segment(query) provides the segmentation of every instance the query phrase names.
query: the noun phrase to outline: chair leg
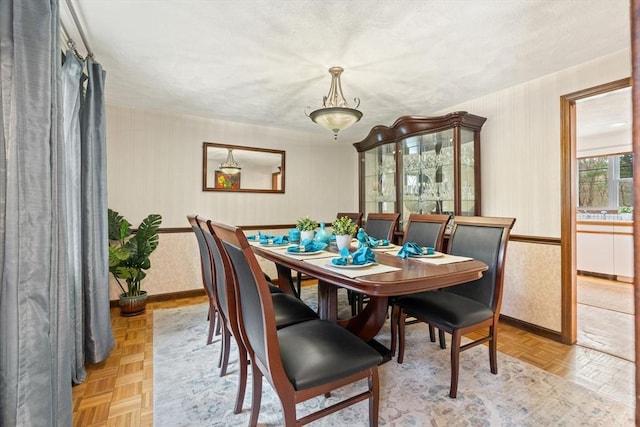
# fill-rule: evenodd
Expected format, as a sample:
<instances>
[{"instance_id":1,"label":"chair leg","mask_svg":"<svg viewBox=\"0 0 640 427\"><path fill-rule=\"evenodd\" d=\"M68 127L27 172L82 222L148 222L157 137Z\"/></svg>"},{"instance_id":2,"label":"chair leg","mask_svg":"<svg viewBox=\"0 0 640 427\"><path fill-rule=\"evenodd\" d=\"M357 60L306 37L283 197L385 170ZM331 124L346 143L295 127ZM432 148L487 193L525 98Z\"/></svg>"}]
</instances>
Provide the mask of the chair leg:
<instances>
[{"instance_id":1,"label":"chair leg","mask_svg":"<svg viewBox=\"0 0 640 427\"><path fill-rule=\"evenodd\" d=\"M398 354L397 361L400 365L403 363L405 343L405 335L406 313L399 307L399 314L397 318L397 322L398 338L397 340L398 344Z\"/></svg>"},{"instance_id":2,"label":"chair leg","mask_svg":"<svg viewBox=\"0 0 640 427\"><path fill-rule=\"evenodd\" d=\"M451 349L451 381L449 397L456 398L457 394L458 381L459 373L459 358L460 354L461 334L459 330L454 330L452 334Z\"/></svg>"},{"instance_id":3,"label":"chair leg","mask_svg":"<svg viewBox=\"0 0 640 427\"><path fill-rule=\"evenodd\" d=\"M230 348L230 339L231 335L226 325L223 329L222 345L222 349L220 357L220 369L221 367L220 375L221 377L227 375L227 370L229 358Z\"/></svg>"},{"instance_id":4,"label":"chair leg","mask_svg":"<svg viewBox=\"0 0 640 427\"><path fill-rule=\"evenodd\" d=\"M370 427L378 427L379 401L379 379L377 367L373 367L371 371L368 381L369 389L371 393L371 397L369 399L369 423Z\"/></svg>"},{"instance_id":5,"label":"chair leg","mask_svg":"<svg viewBox=\"0 0 640 427\"><path fill-rule=\"evenodd\" d=\"M489 333L491 338L489 342L490 369L492 374L498 374L497 359L497 328L494 326L489 326Z\"/></svg>"},{"instance_id":6,"label":"chair leg","mask_svg":"<svg viewBox=\"0 0 640 427\"><path fill-rule=\"evenodd\" d=\"M347 289L347 293L349 304L351 308L351 312L352 316L356 316L357 312L357 295L352 291Z\"/></svg>"},{"instance_id":7,"label":"chair leg","mask_svg":"<svg viewBox=\"0 0 640 427\"><path fill-rule=\"evenodd\" d=\"M234 409L234 413L238 414L242 411L242 407L244 399L246 389L247 377L248 357L245 349L237 339L236 340L238 349L239 369L239 381L237 394L236 401Z\"/></svg>"},{"instance_id":8,"label":"chair leg","mask_svg":"<svg viewBox=\"0 0 640 427\"><path fill-rule=\"evenodd\" d=\"M208 317L209 323L209 329L207 341L207 345L210 345L213 341L213 339L216 327L216 320L217 314L215 310L212 306L210 306L209 311Z\"/></svg>"},{"instance_id":9,"label":"chair leg","mask_svg":"<svg viewBox=\"0 0 640 427\"><path fill-rule=\"evenodd\" d=\"M302 276L301 272L297 272L297 279L296 283L297 287L297 297L300 298L301 298L302 277Z\"/></svg>"},{"instance_id":10,"label":"chair leg","mask_svg":"<svg viewBox=\"0 0 640 427\"><path fill-rule=\"evenodd\" d=\"M438 332L439 337L439 341L441 349L446 349L446 344L445 335L444 331L443 331L439 329Z\"/></svg>"},{"instance_id":11,"label":"chair leg","mask_svg":"<svg viewBox=\"0 0 640 427\"><path fill-rule=\"evenodd\" d=\"M221 338L220 341L220 352L218 362L218 368L222 368L223 357L225 350L225 345L224 338Z\"/></svg>"},{"instance_id":12,"label":"chair leg","mask_svg":"<svg viewBox=\"0 0 640 427\"><path fill-rule=\"evenodd\" d=\"M429 324L428 326L429 330L430 341L433 342L435 342L435 328L433 325Z\"/></svg>"},{"instance_id":13,"label":"chair leg","mask_svg":"<svg viewBox=\"0 0 640 427\"><path fill-rule=\"evenodd\" d=\"M262 388L262 374L254 362L252 365L252 377L253 379L251 413L249 423L249 427L256 427L258 419L260 409Z\"/></svg>"},{"instance_id":14,"label":"chair leg","mask_svg":"<svg viewBox=\"0 0 640 427\"><path fill-rule=\"evenodd\" d=\"M398 319L400 308L396 304L392 305L391 314L390 324L391 332L391 341L390 345L391 353L391 357L394 357L396 353L398 329Z\"/></svg>"},{"instance_id":15,"label":"chair leg","mask_svg":"<svg viewBox=\"0 0 640 427\"><path fill-rule=\"evenodd\" d=\"M222 320L220 316L218 314L216 309L216 316L218 320L217 321L216 326L215 330L216 329L215 335L220 335L222 332Z\"/></svg>"},{"instance_id":16,"label":"chair leg","mask_svg":"<svg viewBox=\"0 0 640 427\"><path fill-rule=\"evenodd\" d=\"M283 412L284 424L285 427L294 426L298 426L296 415L296 407L295 400L288 399L280 397L282 398L280 399Z\"/></svg>"}]
</instances>

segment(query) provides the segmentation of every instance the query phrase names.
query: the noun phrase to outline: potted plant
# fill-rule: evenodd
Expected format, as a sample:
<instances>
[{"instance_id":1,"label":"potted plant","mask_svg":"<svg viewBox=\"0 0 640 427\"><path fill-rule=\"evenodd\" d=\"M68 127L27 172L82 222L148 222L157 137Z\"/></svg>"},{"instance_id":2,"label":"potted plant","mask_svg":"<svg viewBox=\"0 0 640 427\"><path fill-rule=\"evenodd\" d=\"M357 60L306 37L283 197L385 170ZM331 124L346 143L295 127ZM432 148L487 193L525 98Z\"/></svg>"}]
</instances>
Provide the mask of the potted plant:
<instances>
[{"instance_id":1,"label":"potted plant","mask_svg":"<svg viewBox=\"0 0 640 427\"><path fill-rule=\"evenodd\" d=\"M336 245L340 251L344 247L349 248L351 244L351 240L357 228L357 224L350 218L346 216L344 216L335 220L332 225L332 230L336 237Z\"/></svg>"},{"instance_id":2,"label":"potted plant","mask_svg":"<svg viewBox=\"0 0 640 427\"><path fill-rule=\"evenodd\" d=\"M151 267L150 258L151 253L157 248L159 240L158 232L162 219L160 214L149 214L140 224L136 233L132 233L130 223L114 210L108 209L109 268L109 272L112 274L122 291L119 302L122 316L131 316L143 313L146 307L147 293L141 289L141 282L146 276L146 271ZM126 281L126 289L122 284L121 280Z\"/></svg>"},{"instance_id":3,"label":"potted plant","mask_svg":"<svg viewBox=\"0 0 640 427\"><path fill-rule=\"evenodd\" d=\"M306 239L314 239L314 230L318 227L318 223L310 218L309 216L305 216L298 219L296 223L296 227L300 232L300 240L302 241Z\"/></svg>"}]
</instances>

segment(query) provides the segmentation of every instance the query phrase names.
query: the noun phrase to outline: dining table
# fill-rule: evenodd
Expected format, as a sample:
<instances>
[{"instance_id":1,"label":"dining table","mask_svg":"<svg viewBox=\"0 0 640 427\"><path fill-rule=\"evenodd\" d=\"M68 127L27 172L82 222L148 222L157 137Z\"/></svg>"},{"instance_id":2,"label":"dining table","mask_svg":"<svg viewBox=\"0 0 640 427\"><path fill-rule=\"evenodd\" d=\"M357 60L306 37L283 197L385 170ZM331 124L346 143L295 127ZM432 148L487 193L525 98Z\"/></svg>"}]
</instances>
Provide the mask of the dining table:
<instances>
[{"instance_id":1,"label":"dining table","mask_svg":"<svg viewBox=\"0 0 640 427\"><path fill-rule=\"evenodd\" d=\"M360 266L337 266L331 263L331 259L339 256L339 252L333 244L329 245L323 250L312 253L291 253L287 251L287 245L275 246L262 245L258 242L250 242L252 249L256 255L275 263L278 274L278 287L286 292L297 296L292 278L291 271L296 271L318 280L318 313L320 318L335 321L366 341L371 341L379 332L387 318L389 299L396 296L433 290L456 285L479 279L488 268L487 264L474 259L439 253L431 257L401 258L397 256L400 246L392 245L387 248L375 248L375 264ZM360 312L348 319L338 319L337 292L340 287L364 294L369 297L369 301Z\"/></svg>"}]
</instances>

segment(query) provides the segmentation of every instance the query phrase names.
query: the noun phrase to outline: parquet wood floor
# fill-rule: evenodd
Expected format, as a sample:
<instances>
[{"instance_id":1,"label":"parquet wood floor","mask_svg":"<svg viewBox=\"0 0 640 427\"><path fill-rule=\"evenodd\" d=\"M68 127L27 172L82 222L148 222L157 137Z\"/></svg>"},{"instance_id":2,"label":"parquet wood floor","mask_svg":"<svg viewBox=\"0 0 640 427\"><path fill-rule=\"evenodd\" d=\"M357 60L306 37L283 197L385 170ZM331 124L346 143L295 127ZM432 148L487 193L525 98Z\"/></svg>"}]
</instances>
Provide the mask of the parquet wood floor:
<instances>
[{"instance_id":1,"label":"parquet wood floor","mask_svg":"<svg viewBox=\"0 0 640 427\"><path fill-rule=\"evenodd\" d=\"M109 358L103 363L87 366L87 377L85 382L73 388L73 425L80 427L115 426L132 427L153 425L153 310L157 308L170 308L206 302L206 296L149 303L144 314L131 318L120 317L118 308L112 309L111 316L116 345ZM633 363L578 346L567 346L508 325L500 324L498 347L500 351L552 373L570 379L631 406L634 404L634 367Z\"/></svg>"}]
</instances>

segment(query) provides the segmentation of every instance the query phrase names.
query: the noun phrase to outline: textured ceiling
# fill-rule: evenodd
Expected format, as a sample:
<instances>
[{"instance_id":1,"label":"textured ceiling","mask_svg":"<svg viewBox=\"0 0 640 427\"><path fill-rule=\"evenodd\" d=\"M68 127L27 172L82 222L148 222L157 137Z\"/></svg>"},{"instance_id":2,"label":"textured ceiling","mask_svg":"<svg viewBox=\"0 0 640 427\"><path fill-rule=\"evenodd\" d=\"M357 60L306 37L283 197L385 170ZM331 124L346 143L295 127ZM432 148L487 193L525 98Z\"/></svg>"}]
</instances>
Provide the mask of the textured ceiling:
<instances>
[{"instance_id":1,"label":"textured ceiling","mask_svg":"<svg viewBox=\"0 0 640 427\"><path fill-rule=\"evenodd\" d=\"M107 72L106 91L107 103L319 133L333 141L331 133L312 123L303 112L319 108L330 86L329 66L343 66L342 87L348 102L358 96L363 119L339 135L338 141L353 142L364 138L372 126L379 124L391 125L401 114L429 115L444 108L630 47L629 0L446 0L348 0L209 0L65 0L75 7L95 56ZM61 18L78 44L66 7L61 1Z\"/></svg>"}]
</instances>

